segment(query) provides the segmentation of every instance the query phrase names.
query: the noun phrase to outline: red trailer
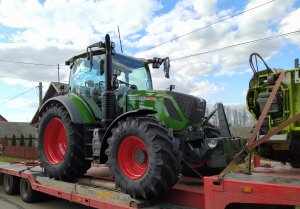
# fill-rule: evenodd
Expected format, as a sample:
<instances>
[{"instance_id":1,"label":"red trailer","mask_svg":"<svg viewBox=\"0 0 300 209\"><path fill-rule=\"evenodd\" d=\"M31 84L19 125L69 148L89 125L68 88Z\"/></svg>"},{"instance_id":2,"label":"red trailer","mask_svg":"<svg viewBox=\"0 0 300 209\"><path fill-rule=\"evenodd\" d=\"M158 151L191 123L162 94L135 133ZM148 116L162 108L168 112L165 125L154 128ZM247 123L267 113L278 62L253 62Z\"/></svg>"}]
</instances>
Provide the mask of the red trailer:
<instances>
[{"instance_id":1,"label":"red trailer","mask_svg":"<svg viewBox=\"0 0 300 209\"><path fill-rule=\"evenodd\" d=\"M38 199L39 195L43 193L95 208L113 208L117 209L126 208L178 208L227 209L252 209L256 208L271 209L282 209L293 208L297 205L300 205L300 169L294 169L288 166L277 166L270 168L259 167L252 169L251 175L240 172L229 173L223 178L219 180L217 176L205 177L203 181L200 179L181 177L179 181L167 196L163 197L155 201L143 201L134 199L115 188L115 184L108 176L109 170L105 167L92 167L84 177L73 183L65 182L51 179L44 175L38 163L20 163L6 164L4 163L0 165L0 171L4 186L3 187L7 194L16 194L20 192L21 198L26 202L32 202Z\"/></svg>"}]
</instances>

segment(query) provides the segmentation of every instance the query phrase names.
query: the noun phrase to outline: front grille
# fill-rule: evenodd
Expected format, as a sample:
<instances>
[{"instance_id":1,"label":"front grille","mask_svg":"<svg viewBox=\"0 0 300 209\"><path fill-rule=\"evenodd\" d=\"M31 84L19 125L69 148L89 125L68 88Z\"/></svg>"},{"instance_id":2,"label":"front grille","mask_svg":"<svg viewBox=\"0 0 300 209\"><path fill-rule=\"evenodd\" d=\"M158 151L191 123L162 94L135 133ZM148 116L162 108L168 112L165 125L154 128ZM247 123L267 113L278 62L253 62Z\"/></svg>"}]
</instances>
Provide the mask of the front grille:
<instances>
[{"instance_id":1,"label":"front grille","mask_svg":"<svg viewBox=\"0 0 300 209\"><path fill-rule=\"evenodd\" d=\"M201 99L193 96L171 91L166 92L173 97L176 101L179 107L187 119L188 118L191 122L196 123L200 123L205 116L206 102L204 99Z\"/></svg>"},{"instance_id":2,"label":"front grille","mask_svg":"<svg viewBox=\"0 0 300 209\"><path fill-rule=\"evenodd\" d=\"M171 118L178 121L181 121L181 119L177 111L176 110L176 109L170 99L165 99L165 105L168 112Z\"/></svg>"}]
</instances>

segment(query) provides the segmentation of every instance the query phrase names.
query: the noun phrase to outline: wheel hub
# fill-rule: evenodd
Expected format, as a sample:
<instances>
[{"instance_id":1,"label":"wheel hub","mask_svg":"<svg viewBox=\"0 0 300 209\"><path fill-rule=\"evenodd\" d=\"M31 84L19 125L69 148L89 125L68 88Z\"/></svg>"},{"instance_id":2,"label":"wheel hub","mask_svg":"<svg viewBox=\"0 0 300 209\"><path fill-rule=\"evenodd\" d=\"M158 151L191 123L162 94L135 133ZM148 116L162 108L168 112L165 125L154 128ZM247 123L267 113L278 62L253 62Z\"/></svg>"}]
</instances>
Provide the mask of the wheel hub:
<instances>
[{"instance_id":1,"label":"wheel hub","mask_svg":"<svg viewBox=\"0 0 300 209\"><path fill-rule=\"evenodd\" d=\"M133 136L129 136L125 138L124 138L119 147L118 154L118 163L120 168L124 175L128 177L130 179L137 179L142 177L146 172L148 167L149 161L147 148L145 144L139 137Z\"/></svg>"},{"instance_id":2,"label":"wheel hub","mask_svg":"<svg viewBox=\"0 0 300 209\"><path fill-rule=\"evenodd\" d=\"M44 138L44 151L49 162L53 164L57 164L61 163L64 158L66 150L67 144L67 136L65 128L63 123L60 119L56 118L52 118L54 119L50 120L45 129Z\"/></svg>"},{"instance_id":3,"label":"wheel hub","mask_svg":"<svg viewBox=\"0 0 300 209\"><path fill-rule=\"evenodd\" d=\"M135 152L135 158L136 162L138 162L140 164L144 163L147 159L147 158L146 154L143 150L139 149Z\"/></svg>"}]
</instances>

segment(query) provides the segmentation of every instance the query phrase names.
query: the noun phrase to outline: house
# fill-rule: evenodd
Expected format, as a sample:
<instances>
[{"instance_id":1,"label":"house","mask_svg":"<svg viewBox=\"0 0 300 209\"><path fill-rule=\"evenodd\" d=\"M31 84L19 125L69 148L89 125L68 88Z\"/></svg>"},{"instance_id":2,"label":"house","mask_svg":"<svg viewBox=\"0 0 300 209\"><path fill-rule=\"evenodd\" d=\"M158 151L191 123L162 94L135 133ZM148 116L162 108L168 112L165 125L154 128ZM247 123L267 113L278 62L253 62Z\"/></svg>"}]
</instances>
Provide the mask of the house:
<instances>
[{"instance_id":1,"label":"house","mask_svg":"<svg viewBox=\"0 0 300 209\"><path fill-rule=\"evenodd\" d=\"M0 117L0 123L3 122L8 122L1 114Z\"/></svg>"},{"instance_id":2,"label":"house","mask_svg":"<svg viewBox=\"0 0 300 209\"><path fill-rule=\"evenodd\" d=\"M52 97L56 96L60 94L64 94L64 93L68 92L69 86L68 84L56 82L51 82L48 89L45 94L42 100L42 104L43 104L49 99ZM39 109L38 109L32 119L30 124L37 126L37 125L39 121Z\"/></svg>"},{"instance_id":3,"label":"house","mask_svg":"<svg viewBox=\"0 0 300 209\"><path fill-rule=\"evenodd\" d=\"M24 137L25 138L29 138L29 135L31 135L34 139L36 135L36 128L32 126L28 123L24 122L3 122L1 123L0 124L0 143L6 145L7 141L5 139L7 136L7 139L12 139L14 134L17 137L15 138L20 138L22 133Z\"/></svg>"}]
</instances>

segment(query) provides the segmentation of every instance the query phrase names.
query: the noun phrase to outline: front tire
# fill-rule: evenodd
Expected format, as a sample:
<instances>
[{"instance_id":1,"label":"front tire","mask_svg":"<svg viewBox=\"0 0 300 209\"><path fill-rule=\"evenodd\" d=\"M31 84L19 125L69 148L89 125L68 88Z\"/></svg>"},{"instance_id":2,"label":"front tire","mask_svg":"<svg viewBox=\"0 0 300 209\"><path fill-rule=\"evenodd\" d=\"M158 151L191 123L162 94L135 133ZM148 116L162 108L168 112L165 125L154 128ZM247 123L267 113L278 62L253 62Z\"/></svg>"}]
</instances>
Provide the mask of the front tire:
<instances>
[{"instance_id":1,"label":"front tire","mask_svg":"<svg viewBox=\"0 0 300 209\"><path fill-rule=\"evenodd\" d=\"M133 198L142 199L150 199L159 197L171 189L173 185L177 182L182 158L182 154L179 148L179 142L166 128L161 125L154 119L143 117L132 117L119 122L117 127L112 130L112 135L108 140L109 147L106 151L108 158L107 165L110 167L111 173L115 180L117 186L118 186L126 193L130 194Z\"/></svg>"},{"instance_id":2,"label":"front tire","mask_svg":"<svg viewBox=\"0 0 300 209\"><path fill-rule=\"evenodd\" d=\"M41 161L42 166L50 178L52 178L70 181L85 174L91 165L91 161L85 160L84 147L83 130L79 127L74 125L72 122L68 112L64 107L58 104L52 104L42 115L40 123L38 139L38 150L39 158Z\"/></svg>"}]
</instances>

